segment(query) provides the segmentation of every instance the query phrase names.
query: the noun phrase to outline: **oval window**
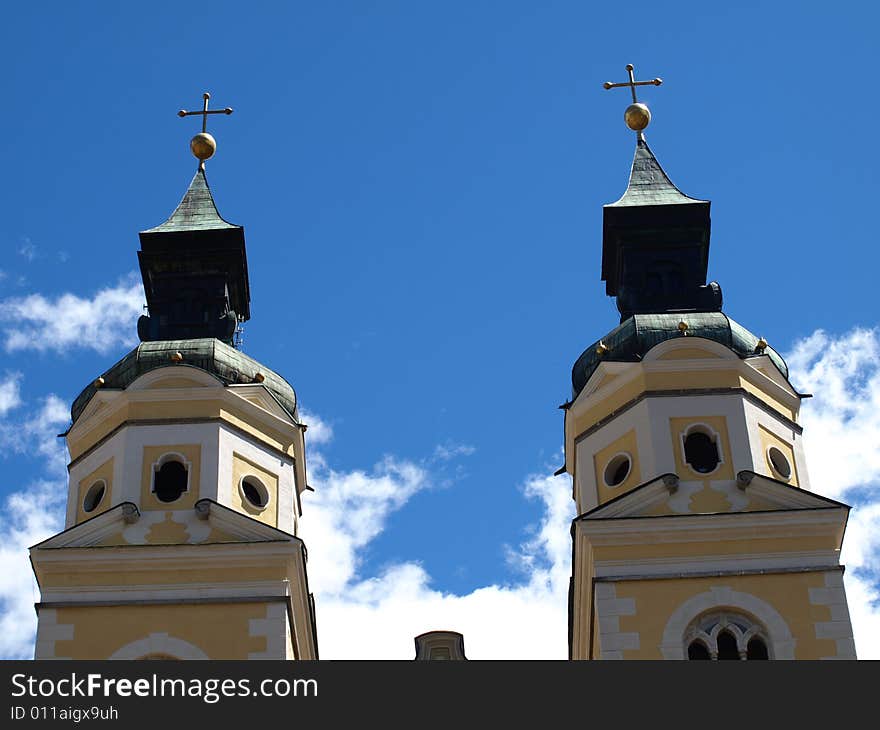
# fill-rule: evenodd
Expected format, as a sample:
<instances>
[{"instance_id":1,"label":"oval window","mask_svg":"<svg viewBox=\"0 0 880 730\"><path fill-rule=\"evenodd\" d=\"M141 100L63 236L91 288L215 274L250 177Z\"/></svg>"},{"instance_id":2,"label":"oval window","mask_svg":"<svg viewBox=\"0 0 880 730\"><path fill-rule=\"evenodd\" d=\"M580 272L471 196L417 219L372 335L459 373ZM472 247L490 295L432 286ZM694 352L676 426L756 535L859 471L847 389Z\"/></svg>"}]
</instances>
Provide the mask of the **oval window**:
<instances>
[{"instance_id":1,"label":"oval window","mask_svg":"<svg viewBox=\"0 0 880 730\"><path fill-rule=\"evenodd\" d=\"M768 458L773 471L784 480L790 479L792 472L791 465L782 451L775 446L771 446L768 450Z\"/></svg>"},{"instance_id":2,"label":"oval window","mask_svg":"<svg viewBox=\"0 0 880 730\"><path fill-rule=\"evenodd\" d=\"M246 501L252 506L259 509L263 509L267 506L269 499L268 491L259 479L253 476L244 476L241 482L241 490Z\"/></svg>"},{"instance_id":3,"label":"oval window","mask_svg":"<svg viewBox=\"0 0 880 730\"><path fill-rule=\"evenodd\" d=\"M83 501L83 512L90 513L94 511L102 501L106 491L106 483L102 480L98 480L89 487Z\"/></svg>"},{"instance_id":4,"label":"oval window","mask_svg":"<svg viewBox=\"0 0 880 730\"><path fill-rule=\"evenodd\" d=\"M623 483L629 475L631 467L631 458L626 454L618 454L609 461L604 471L604 479L607 486L611 487L615 487Z\"/></svg>"}]
</instances>

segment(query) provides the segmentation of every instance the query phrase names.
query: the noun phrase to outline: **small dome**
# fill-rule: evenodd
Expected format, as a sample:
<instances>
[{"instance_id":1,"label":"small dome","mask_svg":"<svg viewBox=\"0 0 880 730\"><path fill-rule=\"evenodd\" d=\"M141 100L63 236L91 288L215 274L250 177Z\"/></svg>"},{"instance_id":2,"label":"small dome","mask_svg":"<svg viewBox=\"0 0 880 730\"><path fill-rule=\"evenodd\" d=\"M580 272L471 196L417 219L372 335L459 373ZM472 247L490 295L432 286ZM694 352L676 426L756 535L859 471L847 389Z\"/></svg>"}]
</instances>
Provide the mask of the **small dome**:
<instances>
[{"instance_id":1,"label":"small dome","mask_svg":"<svg viewBox=\"0 0 880 730\"><path fill-rule=\"evenodd\" d=\"M678 323L687 320L687 337L700 337L717 342L725 346L742 358L764 354L768 356L787 380L788 368L783 358L769 346L763 349L759 346L759 338L721 312L638 314L628 318L616 328L586 349L575 363L572 373L573 398L577 397L601 361L624 362L637 362L656 345L666 340L683 336Z\"/></svg>"}]
</instances>

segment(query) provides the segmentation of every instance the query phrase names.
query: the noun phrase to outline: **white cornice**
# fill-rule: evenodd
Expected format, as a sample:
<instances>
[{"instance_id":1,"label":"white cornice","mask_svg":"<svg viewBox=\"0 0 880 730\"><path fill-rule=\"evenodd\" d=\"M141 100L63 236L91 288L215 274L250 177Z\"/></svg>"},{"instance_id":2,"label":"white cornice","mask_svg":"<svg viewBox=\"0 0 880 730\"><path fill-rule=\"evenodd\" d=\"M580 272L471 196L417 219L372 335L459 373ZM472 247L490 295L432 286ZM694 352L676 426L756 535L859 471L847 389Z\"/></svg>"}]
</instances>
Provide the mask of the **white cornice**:
<instances>
[{"instance_id":1,"label":"white cornice","mask_svg":"<svg viewBox=\"0 0 880 730\"><path fill-rule=\"evenodd\" d=\"M643 514L651 507L667 499L670 493L677 489L678 477L673 474L667 474L645 484L591 512L585 519L600 519L620 517L629 517L639 514Z\"/></svg>"},{"instance_id":2,"label":"white cornice","mask_svg":"<svg viewBox=\"0 0 880 730\"><path fill-rule=\"evenodd\" d=\"M276 542L246 542L238 543L154 545L144 546L139 545L50 549L31 548L30 555L38 579L61 573L128 576L139 575L138 582L143 582L150 573L173 571L183 576L194 571L221 569L232 580L253 570L265 569L267 565L281 561L299 566L303 562L301 545L296 539ZM182 580L181 586L188 581Z\"/></svg>"},{"instance_id":3,"label":"white cornice","mask_svg":"<svg viewBox=\"0 0 880 730\"><path fill-rule=\"evenodd\" d=\"M637 559L615 560L596 560L593 565L593 575L598 578L605 577L631 577L670 576L678 574L742 572L826 568L837 568L839 564L839 552L831 550L823 551L798 551L765 553L759 552L748 552L720 555L694 555L678 558L663 557L659 558L641 557Z\"/></svg>"},{"instance_id":4,"label":"white cornice","mask_svg":"<svg viewBox=\"0 0 880 730\"><path fill-rule=\"evenodd\" d=\"M118 505L97 516L53 536L35 545L30 549L53 549L73 546L80 547L92 546L120 532L126 524L137 520L139 515L137 508L133 503L126 502Z\"/></svg>"},{"instance_id":5,"label":"white cornice","mask_svg":"<svg viewBox=\"0 0 880 730\"><path fill-rule=\"evenodd\" d=\"M609 545L690 542L714 542L728 540L752 540L765 537L784 538L824 535L835 535L837 549L839 549L848 512L844 507L828 507L819 509L801 509L786 511L747 512L604 519L581 519L575 521L575 535L596 544Z\"/></svg>"},{"instance_id":6,"label":"white cornice","mask_svg":"<svg viewBox=\"0 0 880 730\"><path fill-rule=\"evenodd\" d=\"M815 508L834 507L840 504L833 502L806 490L796 488L786 484L782 484L765 476L752 472L741 472L738 482L748 495L765 499L784 507L797 508Z\"/></svg>"},{"instance_id":7,"label":"white cornice","mask_svg":"<svg viewBox=\"0 0 880 730\"><path fill-rule=\"evenodd\" d=\"M221 598L271 597L288 597L290 593L290 584L287 579L263 581L230 581L219 583L192 582L183 584L141 583L131 584L88 586L55 586L44 588L41 592L41 602L46 603L59 602L82 603L152 601L167 601Z\"/></svg>"}]
</instances>

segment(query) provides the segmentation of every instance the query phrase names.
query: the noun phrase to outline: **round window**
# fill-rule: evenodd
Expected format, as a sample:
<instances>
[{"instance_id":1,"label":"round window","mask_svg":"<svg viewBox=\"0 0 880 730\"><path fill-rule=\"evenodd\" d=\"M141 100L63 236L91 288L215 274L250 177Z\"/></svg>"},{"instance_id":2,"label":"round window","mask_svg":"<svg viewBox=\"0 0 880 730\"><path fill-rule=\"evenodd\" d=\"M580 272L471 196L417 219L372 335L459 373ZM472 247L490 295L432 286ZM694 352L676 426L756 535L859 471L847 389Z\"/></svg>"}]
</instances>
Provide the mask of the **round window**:
<instances>
[{"instance_id":1,"label":"round window","mask_svg":"<svg viewBox=\"0 0 880 730\"><path fill-rule=\"evenodd\" d=\"M269 499L268 491L261 481L253 476L244 476L241 482L241 491L248 504L261 510L267 506Z\"/></svg>"},{"instance_id":2,"label":"round window","mask_svg":"<svg viewBox=\"0 0 880 730\"><path fill-rule=\"evenodd\" d=\"M768 458L773 471L784 480L790 479L792 472L791 465L782 451L775 446L771 446L768 450Z\"/></svg>"},{"instance_id":3,"label":"round window","mask_svg":"<svg viewBox=\"0 0 880 730\"><path fill-rule=\"evenodd\" d=\"M629 475L631 467L631 460L628 454L618 454L609 461L604 471L604 479L607 486L611 487L615 487L623 483Z\"/></svg>"},{"instance_id":4,"label":"round window","mask_svg":"<svg viewBox=\"0 0 880 730\"><path fill-rule=\"evenodd\" d=\"M93 512L101 502L105 494L106 488L106 483L102 480L98 480L90 486L85 495L83 502L83 511L87 513Z\"/></svg>"}]
</instances>

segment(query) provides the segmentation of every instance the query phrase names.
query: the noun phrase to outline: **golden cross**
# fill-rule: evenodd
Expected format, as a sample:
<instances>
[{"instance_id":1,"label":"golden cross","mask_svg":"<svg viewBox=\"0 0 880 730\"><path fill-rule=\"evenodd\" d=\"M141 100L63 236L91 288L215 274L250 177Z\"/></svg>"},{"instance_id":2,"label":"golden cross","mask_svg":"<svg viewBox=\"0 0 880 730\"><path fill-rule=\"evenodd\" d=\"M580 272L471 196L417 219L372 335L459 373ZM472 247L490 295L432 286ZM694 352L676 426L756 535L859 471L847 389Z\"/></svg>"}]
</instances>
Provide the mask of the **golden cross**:
<instances>
[{"instance_id":1,"label":"golden cross","mask_svg":"<svg viewBox=\"0 0 880 730\"><path fill-rule=\"evenodd\" d=\"M203 94L204 106L202 111L191 111L181 110L177 113L179 117L184 117L192 115L202 115L203 119L202 126L202 133L206 133L206 129L207 115L212 114L224 114L228 115L233 113L233 109L229 107L224 109L212 110L207 109L210 97L210 93L206 92Z\"/></svg>"},{"instance_id":2,"label":"golden cross","mask_svg":"<svg viewBox=\"0 0 880 730\"><path fill-rule=\"evenodd\" d=\"M648 81L635 81L634 76L634 66L631 64L627 64L626 69L629 75L629 81L620 83L605 82L603 85L605 89L609 89L626 86L630 87L632 95L633 103L638 103L636 96L635 87L645 85L653 85L658 86L662 84L662 79L658 78Z\"/></svg>"}]
</instances>

